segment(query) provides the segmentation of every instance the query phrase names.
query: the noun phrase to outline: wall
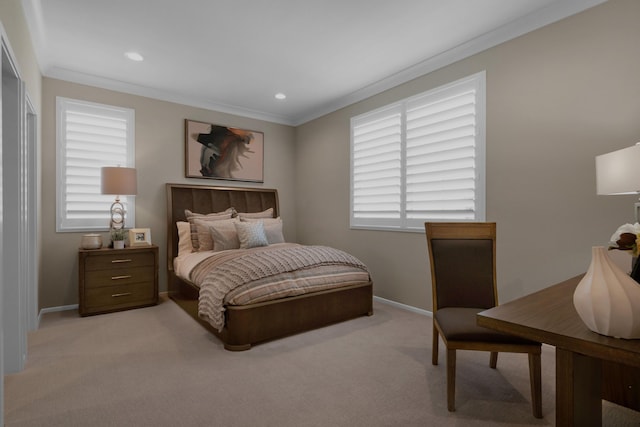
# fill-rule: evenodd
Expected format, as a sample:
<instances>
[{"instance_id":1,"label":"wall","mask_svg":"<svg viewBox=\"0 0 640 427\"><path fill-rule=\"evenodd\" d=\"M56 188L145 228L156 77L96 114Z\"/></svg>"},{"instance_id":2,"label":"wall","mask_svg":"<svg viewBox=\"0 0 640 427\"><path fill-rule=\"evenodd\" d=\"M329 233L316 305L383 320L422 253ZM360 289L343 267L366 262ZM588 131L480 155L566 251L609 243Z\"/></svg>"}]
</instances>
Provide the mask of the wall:
<instances>
[{"instance_id":1,"label":"wall","mask_svg":"<svg viewBox=\"0 0 640 427\"><path fill-rule=\"evenodd\" d=\"M42 95L42 77L33 45L33 41L29 32L24 16L22 6L20 0L2 0L0 3L0 20L9 40L18 71L21 79L25 85L27 94L37 117L36 119L37 145L39 147L41 139ZM40 159L38 159L36 175L40 177ZM39 232L38 234L38 243L41 244ZM38 223L40 222L40 218L38 214ZM38 187L38 193L41 191Z\"/></svg>"},{"instance_id":2,"label":"wall","mask_svg":"<svg viewBox=\"0 0 640 427\"><path fill-rule=\"evenodd\" d=\"M38 114L40 114L41 99L41 73L36 58L30 34L24 17L20 0L2 0L0 3L0 19L10 42L18 65L21 79L25 82L30 98Z\"/></svg>"},{"instance_id":3,"label":"wall","mask_svg":"<svg viewBox=\"0 0 640 427\"><path fill-rule=\"evenodd\" d=\"M298 231L299 242L327 244L348 250L369 265L374 281L375 295L431 311L431 286L424 233L349 230L349 121L351 117L486 69L487 83L487 220L498 222L498 279L501 302L530 293L585 271L590 261L591 245L607 245L611 235L621 223L633 222L633 196L596 196L594 156L632 145L640 139L640 57L638 53L640 2L633 0L613 0L493 48L296 128L297 155L296 159Z\"/></svg>"},{"instance_id":4,"label":"wall","mask_svg":"<svg viewBox=\"0 0 640 427\"><path fill-rule=\"evenodd\" d=\"M41 307L57 307L76 304L78 300L77 275L77 253L82 233L57 233L55 225L56 187L55 162L56 154L55 97L60 96L136 109L136 165L138 177L138 194L135 198L136 208L136 227L150 227L152 242L160 246L160 291L166 291L166 202L165 183L188 183L206 185L254 186L278 189L285 236L290 241L296 241L296 219L294 199L294 131L292 127L195 108L48 78L43 78L42 160L42 226L43 248L42 271L39 296ZM265 143L264 184L198 179L185 179L184 174L184 122L185 118L264 132ZM108 233L104 232L103 241L108 241Z\"/></svg>"}]
</instances>

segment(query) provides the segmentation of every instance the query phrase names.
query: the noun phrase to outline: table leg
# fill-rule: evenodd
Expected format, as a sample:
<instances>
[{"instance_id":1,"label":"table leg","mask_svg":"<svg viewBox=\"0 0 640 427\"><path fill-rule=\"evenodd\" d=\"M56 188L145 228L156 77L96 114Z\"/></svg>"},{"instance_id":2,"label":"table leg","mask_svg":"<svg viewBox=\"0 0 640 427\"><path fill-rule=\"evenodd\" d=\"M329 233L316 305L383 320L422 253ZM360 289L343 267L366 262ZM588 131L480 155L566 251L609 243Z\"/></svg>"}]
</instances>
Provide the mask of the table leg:
<instances>
[{"instance_id":1,"label":"table leg","mask_svg":"<svg viewBox=\"0 0 640 427\"><path fill-rule=\"evenodd\" d=\"M602 401L601 397L602 383L602 365L601 360L583 355L564 349L556 348L556 426L602 426Z\"/></svg>"}]
</instances>

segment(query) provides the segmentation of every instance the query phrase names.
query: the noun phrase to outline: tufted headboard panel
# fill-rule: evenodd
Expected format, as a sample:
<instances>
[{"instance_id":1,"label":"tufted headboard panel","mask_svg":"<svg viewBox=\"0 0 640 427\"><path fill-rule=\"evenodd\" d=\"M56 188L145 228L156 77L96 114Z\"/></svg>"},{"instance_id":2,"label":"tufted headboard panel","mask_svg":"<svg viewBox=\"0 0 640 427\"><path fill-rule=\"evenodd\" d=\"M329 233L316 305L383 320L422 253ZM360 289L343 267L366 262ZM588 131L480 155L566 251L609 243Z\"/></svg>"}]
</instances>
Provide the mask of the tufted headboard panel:
<instances>
[{"instance_id":1,"label":"tufted headboard panel","mask_svg":"<svg viewBox=\"0 0 640 427\"><path fill-rule=\"evenodd\" d=\"M230 207L234 208L239 212L259 212L270 208L274 208L274 217L279 216L278 194L276 189L208 186L183 184L174 184L166 183L167 199L167 259L169 272L173 270L173 259L177 256L178 242L176 221L186 221L185 209L204 214L223 211Z\"/></svg>"}]
</instances>

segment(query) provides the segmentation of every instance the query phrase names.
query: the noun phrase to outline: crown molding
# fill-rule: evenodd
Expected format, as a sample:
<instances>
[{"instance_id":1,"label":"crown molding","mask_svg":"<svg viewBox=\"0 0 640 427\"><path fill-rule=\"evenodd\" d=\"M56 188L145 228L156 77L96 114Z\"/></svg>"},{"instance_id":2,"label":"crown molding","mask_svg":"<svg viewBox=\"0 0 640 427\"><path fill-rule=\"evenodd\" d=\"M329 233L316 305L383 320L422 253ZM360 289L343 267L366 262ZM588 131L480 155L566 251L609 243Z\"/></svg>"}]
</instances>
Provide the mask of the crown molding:
<instances>
[{"instance_id":1,"label":"crown molding","mask_svg":"<svg viewBox=\"0 0 640 427\"><path fill-rule=\"evenodd\" d=\"M51 66L46 50L46 30L42 17L41 0L22 0L26 21L32 36L37 59L43 76L166 101L292 126L300 125L365 99L498 45L603 3L608 0L561 0L490 32L439 54L426 59L419 63L332 101L293 116L278 115L182 94L95 76Z\"/></svg>"},{"instance_id":2,"label":"crown molding","mask_svg":"<svg viewBox=\"0 0 640 427\"><path fill-rule=\"evenodd\" d=\"M366 86L304 115L292 118L293 124L297 126L363 100L387 90L417 78L483 51L581 12L597 5L604 3L609 0L563 0L541 9L465 43L427 59L379 81Z\"/></svg>"}]
</instances>

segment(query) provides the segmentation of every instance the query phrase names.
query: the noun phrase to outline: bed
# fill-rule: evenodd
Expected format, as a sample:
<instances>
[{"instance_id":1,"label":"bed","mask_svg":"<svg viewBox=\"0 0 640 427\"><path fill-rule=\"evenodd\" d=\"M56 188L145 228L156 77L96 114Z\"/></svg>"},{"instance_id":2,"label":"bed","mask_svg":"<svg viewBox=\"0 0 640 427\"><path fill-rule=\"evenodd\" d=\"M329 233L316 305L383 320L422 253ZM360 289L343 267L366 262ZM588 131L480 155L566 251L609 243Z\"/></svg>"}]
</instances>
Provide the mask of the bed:
<instances>
[{"instance_id":1,"label":"bed","mask_svg":"<svg viewBox=\"0 0 640 427\"><path fill-rule=\"evenodd\" d=\"M224 304L222 326L213 323L207 317L202 315L203 304L201 296L205 291L184 274L176 261L179 250L178 224L187 221L186 210L203 215L233 210L248 215L269 211L275 219L279 217L278 193L276 189L227 187L179 184L166 184L167 198L167 268L169 297L198 322L221 340L226 350L237 351L249 350L252 345L321 327L366 315L372 315L372 282L367 274L367 280L356 280L320 290L313 290L301 295L287 296L275 299L238 305L229 303ZM284 257L295 243L279 243L271 246L278 247ZM209 274L209 281L223 281L221 274ZM264 248L254 248L261 253L270 253ZM244 254L242 258L248 258L250 254Z\"/></svg>"}]
</instances>

